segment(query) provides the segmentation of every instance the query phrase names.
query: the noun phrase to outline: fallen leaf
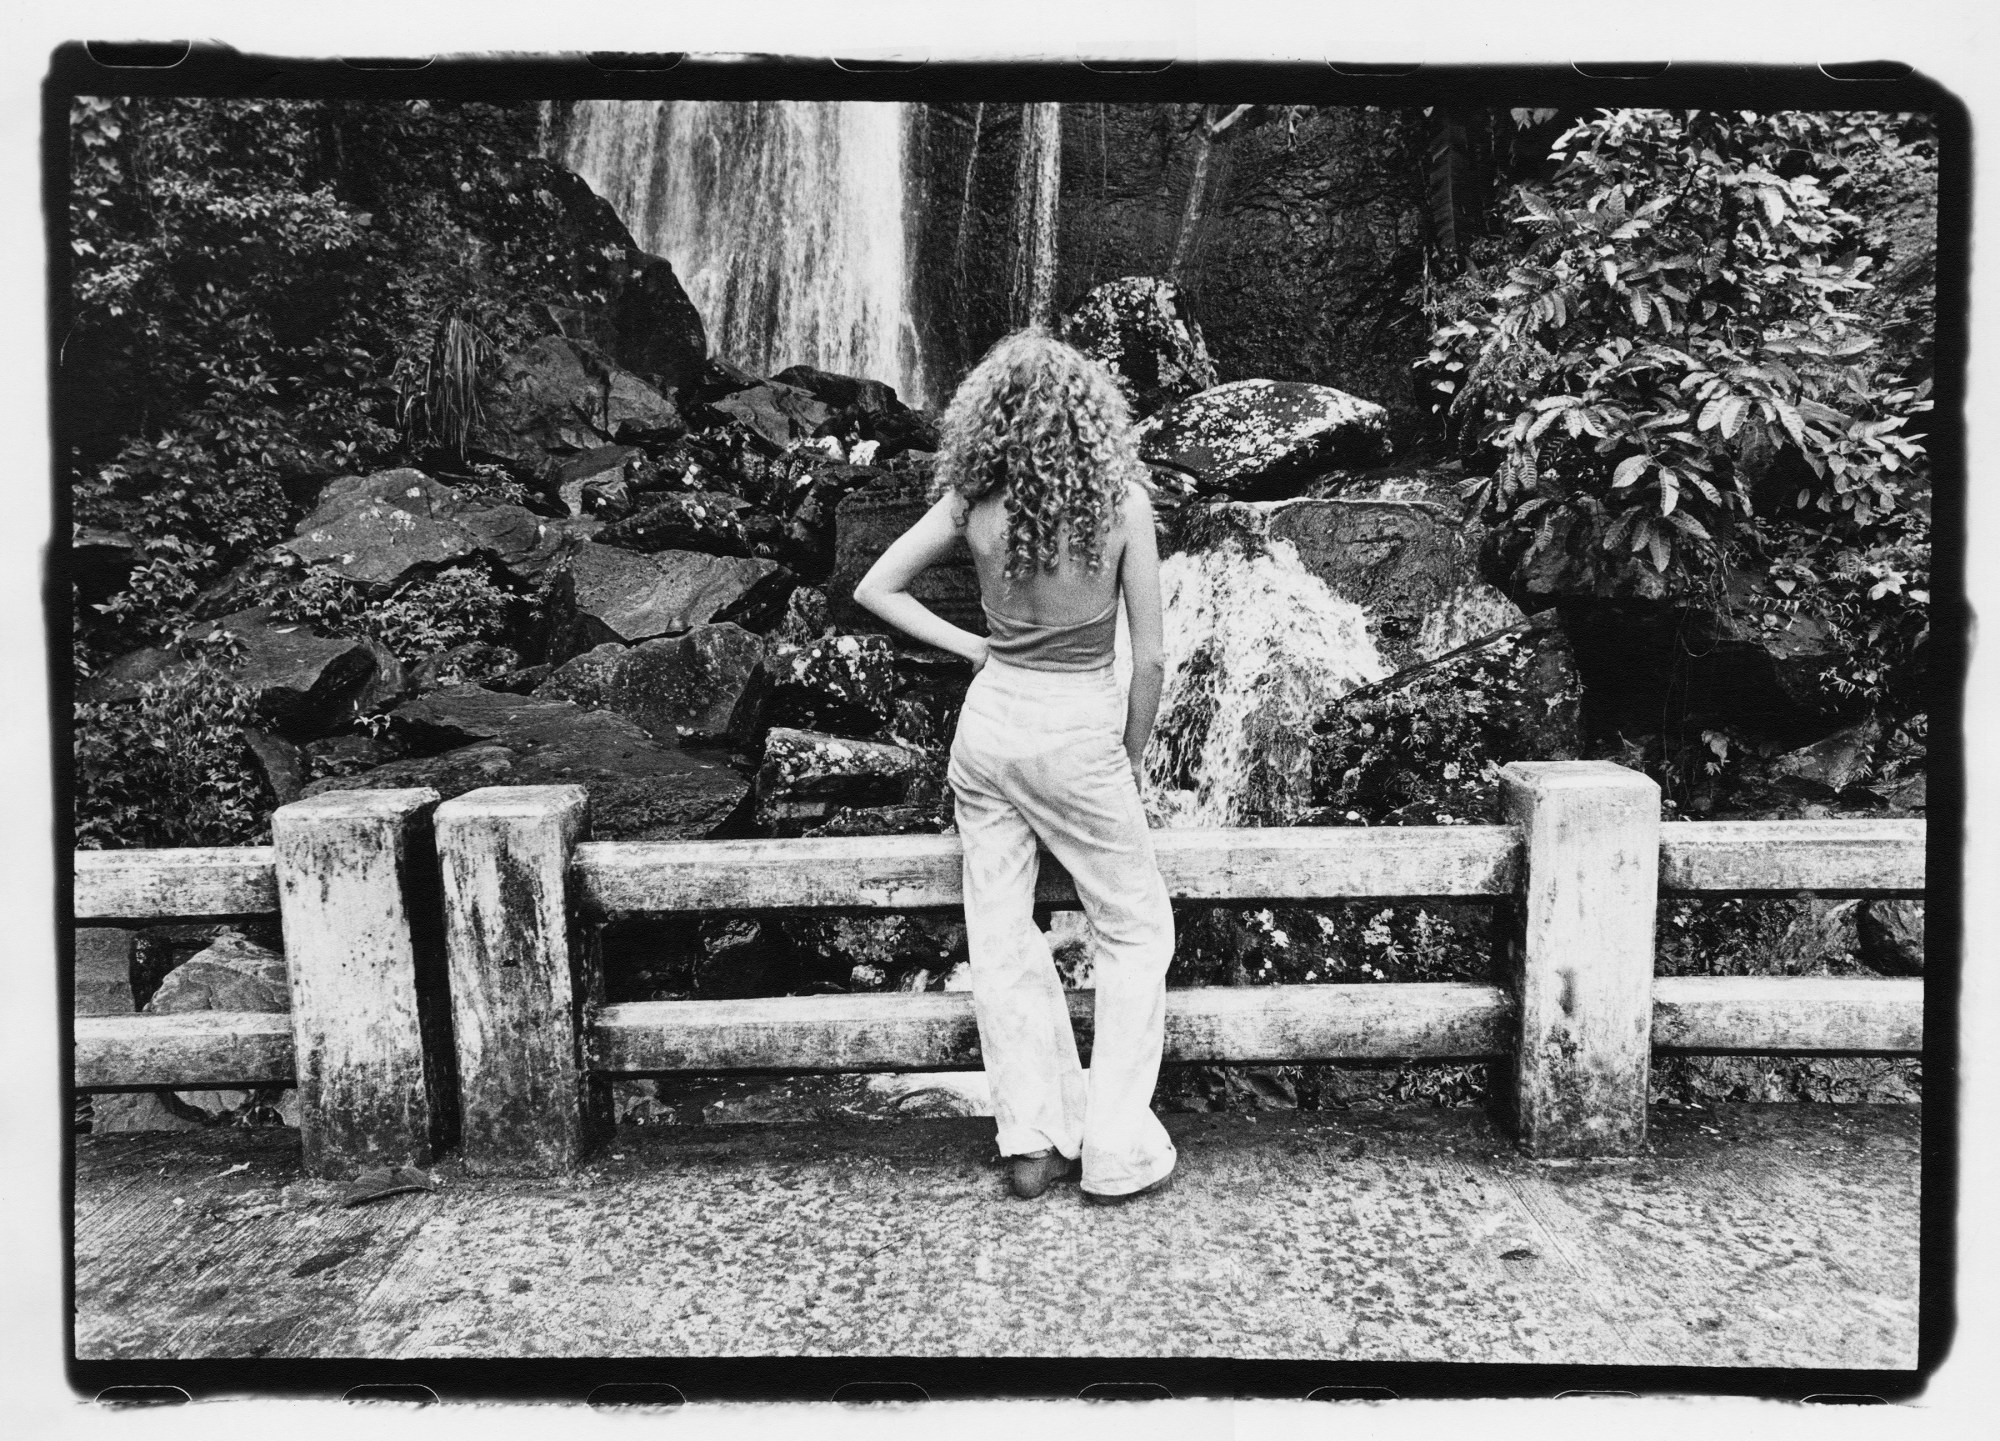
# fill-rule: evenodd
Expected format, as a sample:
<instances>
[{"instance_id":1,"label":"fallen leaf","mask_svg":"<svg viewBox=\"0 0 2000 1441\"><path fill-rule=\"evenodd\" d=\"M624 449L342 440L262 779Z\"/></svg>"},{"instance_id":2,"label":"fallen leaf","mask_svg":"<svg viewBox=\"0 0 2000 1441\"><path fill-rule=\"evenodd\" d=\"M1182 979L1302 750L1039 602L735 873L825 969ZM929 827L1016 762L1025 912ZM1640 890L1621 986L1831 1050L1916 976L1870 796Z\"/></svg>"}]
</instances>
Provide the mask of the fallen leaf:
<instances>
[{"instance_id":1,"label":"fallen leaf","mask_svg":"<svg viewBox=\"0 0 2000 1441\"><path fill-rule=\"evenodd\" d=\"M211 1179L217 1179L248 1170L251 1163L247 1162L241 1162L215 1174Z\"/></svg>"}]
</instances>

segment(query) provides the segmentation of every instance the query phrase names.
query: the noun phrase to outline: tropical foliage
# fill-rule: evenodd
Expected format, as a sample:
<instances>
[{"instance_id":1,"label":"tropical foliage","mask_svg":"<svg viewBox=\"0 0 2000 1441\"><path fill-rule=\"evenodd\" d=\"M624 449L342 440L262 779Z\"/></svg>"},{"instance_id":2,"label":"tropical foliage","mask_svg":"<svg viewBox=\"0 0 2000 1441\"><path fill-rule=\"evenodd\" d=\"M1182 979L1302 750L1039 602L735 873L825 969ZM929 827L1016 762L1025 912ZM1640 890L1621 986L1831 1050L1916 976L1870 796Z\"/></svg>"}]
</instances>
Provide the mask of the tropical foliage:
<instances>
[{"instance_id":1,"label":"tropical foliage","mask_svg":"<svg viewBox=\"0 0 2000 1441\"><path fill-rule=\"evenodd\" d=\"M1909 424L1927 405L1928 380L1909 374L1914 351L1883 346L1885 329L1907 339L1928 327L1882 314L1871 279L1910 237L1849 209L1888 187L1922 191L1920 157L1934 153L1921 122L1866 123L1824 114L1627 110L1602 112L1571 127L1553 147L1559 165L1549 182L1516 187L1507 210L1520 238L1508 253L1491 253L1444 304L1425 365L1480 472L1467 489L1488 517L1512 527L1550 527L1564 514L1587 523L1599 548L1685 582L1722 564L1729 539L1752 517L1782 504L1819 529L1862 540L1904 509L1923 451ZM1922 217L1900 214L1903 231L1922 231Z\"/></svg>"}]
</instances>

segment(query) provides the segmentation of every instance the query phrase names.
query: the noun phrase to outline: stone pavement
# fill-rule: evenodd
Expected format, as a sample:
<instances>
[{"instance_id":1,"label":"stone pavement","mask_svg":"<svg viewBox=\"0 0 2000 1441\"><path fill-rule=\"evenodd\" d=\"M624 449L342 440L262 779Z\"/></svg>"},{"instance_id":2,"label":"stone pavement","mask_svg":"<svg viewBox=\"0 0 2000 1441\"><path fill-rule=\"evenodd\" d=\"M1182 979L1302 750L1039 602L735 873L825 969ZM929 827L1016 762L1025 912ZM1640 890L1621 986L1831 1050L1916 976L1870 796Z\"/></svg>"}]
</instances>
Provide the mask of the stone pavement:
<instances>
[{"instance_id":1,"label":"stone pavement","mask_svg":"<svg viewBox=\"0 0 2000 1441\"><path fill-rule=\"evenodd\" d=\"M78 1358L868 1355L1196 1356L1286 1359L1910 1368L1916 1359L1919 1111L1900 1107L1747 1105L1655 1115L1649 1155L1632 1162L1558 1166L1524 1160L1480 1112L1277 1113L1166 1117L1183 1155L1175 1189L1116 1208L1087 1207L1072 1184L1029 1204L1005 1197L988 1121L957 1119L629 1128L575 1181L506 1182L443 1171L441 1189L341 1210L336 1187L300 1177L296 1133L285 1129L77 1137L74 1339Z\"/></svg>"}]
</instances>

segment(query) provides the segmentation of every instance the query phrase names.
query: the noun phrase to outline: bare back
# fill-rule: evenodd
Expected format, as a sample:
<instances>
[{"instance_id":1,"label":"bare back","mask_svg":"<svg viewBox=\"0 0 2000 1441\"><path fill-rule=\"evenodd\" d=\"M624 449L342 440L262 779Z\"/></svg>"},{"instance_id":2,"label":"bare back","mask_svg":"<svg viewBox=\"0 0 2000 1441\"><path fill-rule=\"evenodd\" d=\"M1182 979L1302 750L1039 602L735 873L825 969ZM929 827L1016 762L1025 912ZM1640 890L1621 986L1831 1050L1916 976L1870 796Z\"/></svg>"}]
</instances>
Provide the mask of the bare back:
<instances>
[{"instance_id":1,"label":"bare back","mask_svg":"<svg viewBox=\"0 0 2000 1441\"><path fill-rule=\"evenodd\" d=\"M1069 553L1067 545L1055 571L1006 576L1007 548L1007 518L1004 500L997 492L971 505L963 532L980 579L982 598L988 609L1024 622L1056 626L1077 625L1101 616L1116 602L1133 506L1123 506L1105 531L1102 566L1093 571Z\"/></svg>"}]
</instances>

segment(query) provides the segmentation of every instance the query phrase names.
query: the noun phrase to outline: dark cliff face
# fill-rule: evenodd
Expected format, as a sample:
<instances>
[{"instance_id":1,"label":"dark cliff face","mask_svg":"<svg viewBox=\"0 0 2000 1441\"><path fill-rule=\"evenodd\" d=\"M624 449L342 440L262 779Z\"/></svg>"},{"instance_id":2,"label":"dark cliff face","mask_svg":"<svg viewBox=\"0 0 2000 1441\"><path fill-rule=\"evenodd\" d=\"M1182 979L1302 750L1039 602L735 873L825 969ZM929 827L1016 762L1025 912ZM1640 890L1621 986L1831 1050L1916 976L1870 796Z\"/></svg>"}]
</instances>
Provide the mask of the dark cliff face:
<instances>
[{"instance_id":1,"label":"dark cliff face","mask_svg":"<svg viewBox=\"0 0 2000 1441\"><path fill-rule=\"evenodd\" d=\"M1408 365L1422 351L1423 317L1407 297L1422 284L1429 232L1423 187L1421 117L1414 112L1303 106L1235 129L1211 151L1206 211L1180 285L1224 381L1252 376L1328 384L1386 405L1399 435L1419 420ZM910 189L915 222L915 305L933 396L946 397L960 374L1011 325L1006 302L1019 105L954 103L919 107L912 127ZM1093 287L1123 275L1166 275L1175 251L1197 150L1198 105L1084 103L1064 106L1056 309L1064 312Z\"/></svg>"}]
</instances>

